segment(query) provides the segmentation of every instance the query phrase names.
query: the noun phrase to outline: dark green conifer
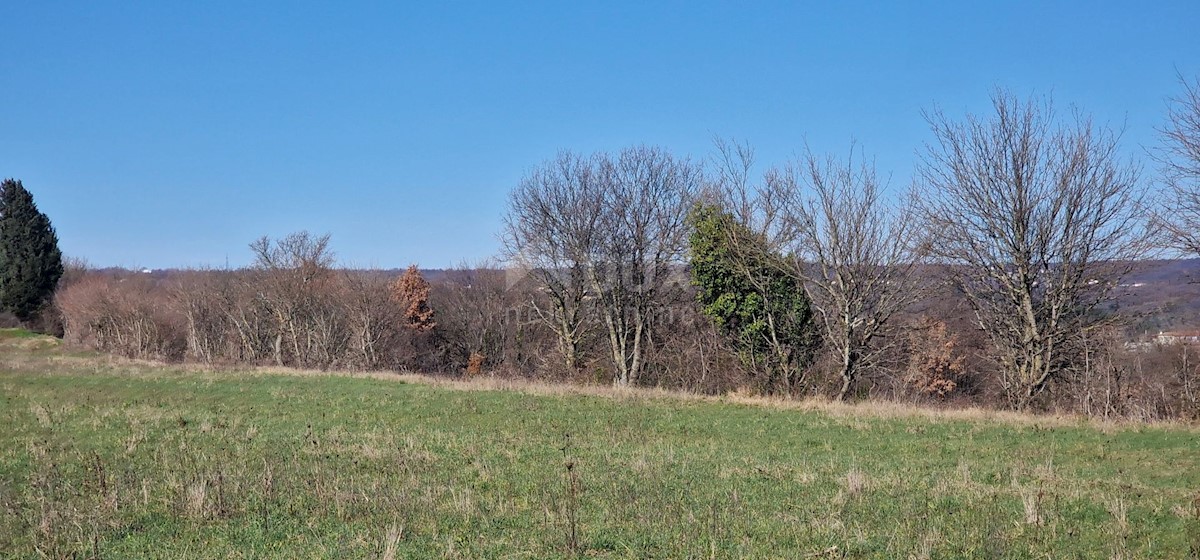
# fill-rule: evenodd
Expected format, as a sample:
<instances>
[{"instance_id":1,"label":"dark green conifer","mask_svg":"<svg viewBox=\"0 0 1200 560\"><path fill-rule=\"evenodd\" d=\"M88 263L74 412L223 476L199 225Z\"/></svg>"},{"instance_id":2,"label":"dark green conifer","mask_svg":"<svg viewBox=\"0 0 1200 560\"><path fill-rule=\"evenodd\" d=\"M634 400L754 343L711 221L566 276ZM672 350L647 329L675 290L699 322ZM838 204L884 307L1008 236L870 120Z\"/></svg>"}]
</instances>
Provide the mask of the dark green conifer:
<instances>
[{"instance_id":1,"label":"dark green conifer","mask_svg":"<svg viewBox=\"0 0 1200 560\"><path fill-rule=\"evenodd\" d=\"M50 299L63 272L62 259L55 231L47 216L38 210L31 195L18 180L6 179L0 185L0 310L8 311L24 322L33 318Z\"/></svg>"}]
</instances>

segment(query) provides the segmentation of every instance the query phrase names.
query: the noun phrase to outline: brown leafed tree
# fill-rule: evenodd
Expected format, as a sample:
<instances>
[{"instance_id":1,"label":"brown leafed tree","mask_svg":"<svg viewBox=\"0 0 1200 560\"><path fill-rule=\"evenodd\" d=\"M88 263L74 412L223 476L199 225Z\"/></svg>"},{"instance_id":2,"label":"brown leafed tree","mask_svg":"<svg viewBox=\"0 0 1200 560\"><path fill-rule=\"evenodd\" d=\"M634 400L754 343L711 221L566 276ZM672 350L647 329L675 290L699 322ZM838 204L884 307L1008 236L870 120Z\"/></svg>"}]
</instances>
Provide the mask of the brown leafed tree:
<instances>
[{"instance_id":1,"label":"brown leafed tree","mask_svg":"<svg viewBox=\"0 0 1200 560\"><path fill-rule=\"evenodd\" d=\"M922 395L940 398L946 398L958 389L966 374L966 358L959 349L957 335L949 333L945 322L922 316L911 331L908 369L905 380L910 387Z\"/></svg>"},{"instance_id":2,"label":"brown leafed tree","mask_svg":"<svg viewBox=\"0 0 1200 560\"><path fill-rule=\"evenodd\" d=\"M433 310L429 306L430 285L421 274L416 264L409 267L392 285L392 294L393 300L402 306L404 326L418 332L430 332L436 327Z\"/></svg>"},{"instance_id":3,"label":"brown leafed tree","mask_svg":"<svg viewBox=\"0 0 1200 560\"><path fill-rule=\"evenodd\" d=\"M1069 120L1057 119L1049 102L1021 101L1001 90L993 96L993 114L954 121L939 111L926 114L935 137L920 165L920 211L930 233L932 250L953 284L971 304L978 325L989 336L1002 375L1001 382L1014 407L1025 408L1055 379L1078 364L1079 338L1103 316L1097 310L1145 248L1143 191L1137 166L1121 161L1116 134L1079 115Z\"/></svg>"}]
</instances>

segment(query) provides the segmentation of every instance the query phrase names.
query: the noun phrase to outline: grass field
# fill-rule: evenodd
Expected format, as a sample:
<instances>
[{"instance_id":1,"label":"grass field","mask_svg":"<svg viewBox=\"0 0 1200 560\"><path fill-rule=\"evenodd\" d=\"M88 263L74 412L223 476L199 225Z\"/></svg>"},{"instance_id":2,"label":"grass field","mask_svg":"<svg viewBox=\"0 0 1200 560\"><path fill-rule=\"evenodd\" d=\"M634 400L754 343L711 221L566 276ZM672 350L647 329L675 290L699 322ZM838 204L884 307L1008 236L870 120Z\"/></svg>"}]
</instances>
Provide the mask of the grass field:
<instances>
[{"instance_id":1,"label":"grass field","mask_svg":"<svg viewBox=\"0 0 1200 560\"><path fill-rule=\"evenodd\" d=\"M1095 425L1071 419L925 413L892 405L794 408L633 392L526 390L464 390L481 386L277 372L208 371L137 364L60 350L53 341L0 331L0 557L24 558L1195 558L1200 550L1200 431L1181 426Z\"/></svg>"}]
</instances>

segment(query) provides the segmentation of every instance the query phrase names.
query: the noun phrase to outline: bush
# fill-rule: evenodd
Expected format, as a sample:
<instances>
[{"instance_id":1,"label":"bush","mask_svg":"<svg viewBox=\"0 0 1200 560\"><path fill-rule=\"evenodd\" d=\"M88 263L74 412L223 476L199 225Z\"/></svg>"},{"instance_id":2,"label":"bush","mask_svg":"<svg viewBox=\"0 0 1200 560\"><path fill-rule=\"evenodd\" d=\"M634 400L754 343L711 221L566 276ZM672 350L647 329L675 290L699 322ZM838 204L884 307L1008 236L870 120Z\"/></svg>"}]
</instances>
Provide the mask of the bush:
<instances>
[{"instance_id":1,"label":"bush","mask_svg":"<svg viewBox=\"0 0 1200 560\"><path fill-rule=\"evenodd\" d=\"M927 317L921 317L911 334L909 361L905 380L911 389L923 396L945 399L957 390L966 376L966 358L957 352L958 341L957 336L947 333L946 323Z\"/></svg>"}]
</instances>

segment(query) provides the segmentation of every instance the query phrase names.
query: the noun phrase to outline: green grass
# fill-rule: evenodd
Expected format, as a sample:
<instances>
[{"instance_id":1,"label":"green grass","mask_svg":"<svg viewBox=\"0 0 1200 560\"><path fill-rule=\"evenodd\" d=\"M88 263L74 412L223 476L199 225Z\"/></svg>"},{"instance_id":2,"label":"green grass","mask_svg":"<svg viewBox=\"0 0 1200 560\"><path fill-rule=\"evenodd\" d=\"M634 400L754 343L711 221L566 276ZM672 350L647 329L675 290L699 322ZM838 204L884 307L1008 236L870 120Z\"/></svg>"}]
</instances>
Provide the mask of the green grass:
<instances>
[{"instance_id":1,"label":"green grass","mask_svg":"<svg viewBox=\"0 0 1200 560\"><path fill-rule=\"evenodd\" d=\"M0 339L23 338L31 338L38 337L39 335L26 329L18 328L0 328Z\"/></svg>"},{"instance_id":2,"label":"green grass","mask_svg":"<svg viewBox=\"0 0 1200 560\"><path fill-rule=\"evenodd\" d=\"M189 371L85 358L0 346L0 555L25 558L538 558L571 557L634 558L1186 558L1200 547L1195 497L1200 489L1200 434L1180 427L1094 427L1083 423L832 414L689 399L537 395L511 391L462 391L424 384L360 378ZM578 545L568 548L568 514L577 515Z\"/></svg>"}]
</instances>

